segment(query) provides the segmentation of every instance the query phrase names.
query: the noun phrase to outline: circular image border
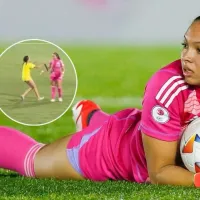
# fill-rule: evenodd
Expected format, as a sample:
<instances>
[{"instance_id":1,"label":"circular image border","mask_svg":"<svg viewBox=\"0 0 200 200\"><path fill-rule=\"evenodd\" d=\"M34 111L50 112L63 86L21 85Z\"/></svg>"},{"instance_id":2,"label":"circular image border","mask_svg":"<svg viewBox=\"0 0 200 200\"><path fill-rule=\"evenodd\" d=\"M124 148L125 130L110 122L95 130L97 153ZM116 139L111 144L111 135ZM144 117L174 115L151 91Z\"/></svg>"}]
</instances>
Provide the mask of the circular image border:
<instances>
[{"instance_id":1,"label":"circular image border","mask_svg":"<svg viewBox=\"0 0 200 200\"><path fill-rule=\"evenodd\" d=\"M24 42L37 41L48 43L56 47L64 53L67 57L72 65L73 69L74 69L75 75L76 85L73 97L69 105L64 111L64 112L59 115L59 116L52 120L51 121L40 124L30 124L21 122L12 118L4 112L0 104L0 111L7 117L11 120L19 124L26 126L33 126L31 127L43 126L51 123L57 120L63 116L69 109L72 105L76 96L77 91L78 87L78 81L77 72L74 64L68 54L60 47L52 42L46 41L48 40L38 39L23 39L25 40L21 40L13 44L8 47L0 54L0 58L11 48L16 45Z\"/></svg>"}]
</instances>

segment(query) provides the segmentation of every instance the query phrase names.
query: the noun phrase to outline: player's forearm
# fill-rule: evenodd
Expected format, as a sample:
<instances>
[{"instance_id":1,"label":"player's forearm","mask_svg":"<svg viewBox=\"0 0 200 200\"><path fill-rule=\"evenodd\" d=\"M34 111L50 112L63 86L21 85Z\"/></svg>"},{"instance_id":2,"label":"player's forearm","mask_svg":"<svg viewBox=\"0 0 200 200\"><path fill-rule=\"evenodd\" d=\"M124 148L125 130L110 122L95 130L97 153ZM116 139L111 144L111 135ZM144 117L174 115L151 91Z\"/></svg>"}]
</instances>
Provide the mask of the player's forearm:
<instances>
[{"instance_id":1,"label":"player's forearm","mask_svg":"<svg viewBox=\"0 0 200 200\"><path fill-rule=\"evenodd\" d=\"M35 68L39 68L43 67L43 64L39 64L35 66Z\"/></svg>"},{"instance_id":2,"label":"player's forearm","mask_svg":"<svg viewBox=\"0 0 200 200\"><path fill-rule=\"evenodd\" d=\"M162 168L159 173L158 172L152 180L151 180L153 184L163 184L176 185L189 186L193 186L194 184L194 173L191 172L181 167L172 165L171 166L167 166Z\"/></svg>"},{"instance_id":3,"label":"player's forearm","mask_svg":"<svg viewBox=\"0 0 200 200\"><path fill-rule=\"evenodd\" d=\"M49 64L48 70L50 71L52 68L51 64L50 66Z\"/></svg>"}]
</instances>

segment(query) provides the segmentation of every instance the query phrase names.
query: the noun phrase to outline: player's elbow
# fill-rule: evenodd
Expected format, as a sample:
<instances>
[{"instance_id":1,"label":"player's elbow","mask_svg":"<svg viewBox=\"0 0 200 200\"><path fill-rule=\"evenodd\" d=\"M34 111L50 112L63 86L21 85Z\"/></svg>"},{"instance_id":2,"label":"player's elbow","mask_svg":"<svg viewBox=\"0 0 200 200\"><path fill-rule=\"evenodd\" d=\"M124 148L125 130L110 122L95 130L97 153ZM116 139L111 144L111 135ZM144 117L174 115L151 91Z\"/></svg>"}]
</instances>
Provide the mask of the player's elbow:
<instances>
[{"instance_id":1,"label":"player's elbow","mask_svg":"<svg viewBox=\"0 0 200 200\"><path fill-rule=\"evenodd\" d=\"M150 183L153 184L158 184L159 174L160 173L151 173L149 177L150 177Z\"/></svg>"},{"instance_id":2,"label":"player's elbow","mask_svg":"<svg viewBox=\"0 0 200 200\"><path fill-rule=\"evenodd\" d=\"M161 173L157 172L159 173L154 174L150 180L151 182L151 184L163 184L162 177Z\"/></svg>"},{"instance_id":3,"label":"player's elbow","mask_svg":"<svg viewBox=\"0 0 200 200\"><path fill-rule=\"evenodd\" d=\"M173 165L169 165L165 166L156 171L157 172L150 173L150 180L151 184L168 184L170 180L170 177L168 171L169 170L175 166Z\"/></svg>"},{"instance_id":4,"label":"player's elbow","mask_svg":"<svg viewBox=\"0 0 200 200\"><path fill-rule=\"evenodd\" d=\"M163 184L162 177L163 176L159 173L156 173L150 176L150 183L153 184Z\"/></svg>"}]
</instances>

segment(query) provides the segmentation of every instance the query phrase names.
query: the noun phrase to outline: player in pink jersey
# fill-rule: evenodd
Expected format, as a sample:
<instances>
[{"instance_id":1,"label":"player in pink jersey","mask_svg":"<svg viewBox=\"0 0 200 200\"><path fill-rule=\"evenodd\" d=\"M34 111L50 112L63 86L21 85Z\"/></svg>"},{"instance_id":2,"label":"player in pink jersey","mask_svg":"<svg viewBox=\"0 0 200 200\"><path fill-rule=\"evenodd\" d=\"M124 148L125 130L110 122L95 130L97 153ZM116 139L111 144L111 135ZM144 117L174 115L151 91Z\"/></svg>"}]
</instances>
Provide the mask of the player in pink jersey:
<instances>
[{"instance_id":1,"label":"player in pink jersey","mask_svg":"<svg viewBox=\"0 0 200 200\"><path fill-rule=\"evenodd\" d=\"M146 86L142 104L143 106L142 110L132 108L123 110L111 115L104 113L97 104L88 100L84 100L77 103L73 108L73 118L76 124L77 133L66 136L48 145L41 144L18 131L4 127L0 127L0 140L1 144L0 153L0 167L16 171L23 175L32 177L43 178L51 177L61 179L74 179L79 180L88 179L96 181L117 180L126 180L141 183L150 182L153 184L162 184L192 186L200 187L200 173L193 173L185 169L182 164L179 153L179 144L182 133L185 127L194 119L200 116L200 15L193 22L187 31L184 36L183 49L181 55L181 59L173 62L162 68L153 75Z\"/></svg>"},{"instance_id":2,"label":"player in pink jersey","mask_svg":"<svg viewBox=\"0 0 200 200\"><path fill-rule=\"evenodd\" d=\"M51 82L51 102L55 102L56 92L56 87L57 89L59 98L57 99L61 102L63 101L62 96L63 91L62 86L62 80L64 73L64 64L60 57L58 53L54 52L52 55L53 59L50 62L49 67L51 72L50 76Z\"/></svg>"}]
</instances>

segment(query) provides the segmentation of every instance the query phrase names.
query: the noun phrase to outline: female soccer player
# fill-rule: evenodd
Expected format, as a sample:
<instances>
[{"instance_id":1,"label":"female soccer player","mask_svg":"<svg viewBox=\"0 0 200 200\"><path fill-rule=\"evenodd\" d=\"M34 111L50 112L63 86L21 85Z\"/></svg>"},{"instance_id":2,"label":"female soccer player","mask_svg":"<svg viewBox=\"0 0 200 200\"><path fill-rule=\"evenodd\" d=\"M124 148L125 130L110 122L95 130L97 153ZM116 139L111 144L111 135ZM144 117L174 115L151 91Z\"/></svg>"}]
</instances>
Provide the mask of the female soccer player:
<instances>
[{"instance_id":1,"label":"female soccer player","mask_svg":"<svg viewBox=\"0 0 200 200\"><path fill-rule=\"evenodd\" d=\"M22 79L29 87L21 96L22 100L24 100L25 96L31 91L33 90L35 93L38 100L43 100L44 98L45 97L41 97L39 94L37 87L35 83L31 77L31 72L30 74L31 69L36 68L38 68L44 65L42 64L41 64L37 66L31 62L30 61L29 56L24 56L23 61L22 78Z\"/></svg>"},{"instance_id":2,"label":"female soccer player","mask_svg":"<svg viewBox=\"0 0 200 200\"><path fill-rule=\"evenodd\" d=\"M162 68L154 74L147 84L144 95L142 111L135 109L126 109L111 115L104 113L97 104L88 100L78 102L73 108L73 117L76 123L78 132L74 134L66 136L48 145L41 144L20 132L6 127L0 127L0 140L1 144L0 153L0 167L16 171L22 175L27 176L41 178L51 177L61 179L77 179L75 180L89 179L95 181L118 180L126 180L140 183L144 183L149 180L153 184L162 184L192 186L200 187L200 173L195 174L180 166L176 158L179 158L179 143L184 127L197 116L200 116L200 109L196 109L196 105L199 105L200 88L200 15L193 22L187 31L184 36L183 49L181 55L181 59L173 62Z\"/></svg>"},{"instance_id":3,"label":"female soccer player","mask_svg":"<svg viewBox=\"0 0 200 200\"><path fill-rule=\"evenodd\" d=\"M50 76L51 84L51 102L55 102L56 91L56 87L57 89L59 98L57 99L61 102L63 101L62 96L63 91L62 86L62 80L64 73L65 69L64 68L64 64L60 57L58 53L54 52L52 55L52 60L50 61L49 68L51 72Z\"/></svg>"}]
</instances>

